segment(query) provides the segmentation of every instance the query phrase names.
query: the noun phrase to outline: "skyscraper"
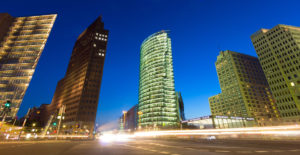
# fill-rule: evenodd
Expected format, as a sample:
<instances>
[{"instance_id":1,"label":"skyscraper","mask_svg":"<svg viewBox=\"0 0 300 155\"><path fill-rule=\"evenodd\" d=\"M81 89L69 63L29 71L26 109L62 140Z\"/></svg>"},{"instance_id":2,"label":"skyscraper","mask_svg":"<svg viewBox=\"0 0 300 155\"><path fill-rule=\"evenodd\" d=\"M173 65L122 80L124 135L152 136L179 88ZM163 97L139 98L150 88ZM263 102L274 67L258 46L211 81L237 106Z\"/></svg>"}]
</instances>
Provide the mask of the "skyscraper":
<instances>
[{"instance_id":1,"label":"skyscraper","mask_svg":"<svg viewBox=\"0 0 300 155\"><path fill-rule=\"evenodd\" d=\"M36 16L22 17L13 17L6 13L0 13L0 81L0 104L4 103L8 100L10 100L12 104L11 111L8 115L8 117L15 117L17 113L22 102L24 96L35 70L36 66L41 55L53 25L56 18L56 14Z\"/></svg>"},{"instance_id":2,"label":"skyscraper","mask_svg":"<svg viewBox=\"0 0 300 155\"><path fill-rule=\"evenodd\" d=\"M300 122L300 27L289 26L285 25L278 25L273 28L269 30L267 29L262 29L252 35L251 39L257 54L261 65L265 74L275 100L282 119L285 123L291 123Z\"/></svg>"},{"instance_id":3,"label":"skyscraper","mask_svg":"<svg viewBox=\"0 0 300 155\"><path fill-rule=\"evenodd\" d=\"M178 107L176 104L176 99L174 82L173 67L172 53L171 46L171 40L167 31L161 31L151 35L143 41L141 46L140 59L140 69L139 92L139 106L138 110L143 113L140 117L140 125L144 128L165 128L174 127L178 126L179 120Z\"/></svg>"},{"instance_id":4,"label":"skyscraper","mask_svg":"<svg viewBox=\"0 0 300 155\"><path fill-rule=\"evenodd\" d=\"M64 125L67 127L65 132L74 133L74 132L81 133L93 132L96 115L101 83L106 52L106 48L108 37L108 30L104 30L104 24L99 16L89 27L80 34L74 46L65 77L58 82L51 104L49 108L50 114L54 114L62 105L66 105Z\"/></svg>"},{"instance_id":5,"label":"skyscraper","mask_svg":"<svg viewBox=\"0 0 300 155\"><path fill-rule=\"evenodd\" d=\"M278 119L279 115L277 111L266 79L264 75L261 67L257 58L247 55L235 52L229 51L221 51L215 63L219 80L222 93L209 98L210 107L212 115L220 115L240 117L252 117L256 119L257 123L261 126L270 125L274 125L278 123Z\"/></svg>"}]
</instances>

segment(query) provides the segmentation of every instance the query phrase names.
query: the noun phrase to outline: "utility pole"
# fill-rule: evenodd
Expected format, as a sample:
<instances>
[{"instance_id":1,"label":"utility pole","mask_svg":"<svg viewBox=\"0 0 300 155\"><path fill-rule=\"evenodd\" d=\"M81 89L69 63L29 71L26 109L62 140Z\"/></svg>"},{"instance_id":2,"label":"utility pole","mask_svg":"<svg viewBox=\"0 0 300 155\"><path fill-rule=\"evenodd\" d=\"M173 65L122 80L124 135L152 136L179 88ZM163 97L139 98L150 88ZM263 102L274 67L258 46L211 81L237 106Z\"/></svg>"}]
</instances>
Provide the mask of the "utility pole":
<instances>
[{"instance_id":1,"label":"utility pole","mask_svg":"<svg viewBox=\"0 0 300 155\"><path fill-rule=\"evenodd\" d=\"M31 109L29 108L27 113L24 118L24 119L20 133L19 132L18 140L20 140L23 130L24 127L29 116L29 114Z\"/></svg>"},{"instance_id":2,"label":"utility pole","mask_svg":"<svg viewBox=\"0 0 300 155\"><path fill-rule=\"evenodd\" d=\"M11 102L8 100L5 104L3 110L4 116L3 114L2 125L4 123L7 115L11 110Z\"/></svg>"},{"instance_id":3,"label":"utility pole","mask_svg":"<svg viewBox=\"0 0 300 155\"><path fill-rule=\"evenodd\" d=\"M60 129L62 119L64 119L63 113L64 115L65 112L65 105L62 105L60 109L59 110L58 117L57 117L59 120L57 132L56 141L58 138L58 137Z\"/></svg>"},{"instance_id":4,"label":"utility pole","mask_svg":"<svg viewBox=\"0 0 300 155\"><path fill-rule=\"evenodd\" d=\"M45 129L42 134L42 138L44 138L49 128L54 116L52 115L50 115L50 117L45 128Z\"/></svg>"},{"instance_id":5,"label":"utility pole","mask_svg":"<svg viewBox=\"0 0 300 155\"><path fill-rule=\"evenodd\" d=\"M3 116L0 128L1 129L5 121L6 117L11 110L11 102L8 100L4 105L3 111L2 111L1 115L3 115L2 118Z\"/></svg>"},{"instance_id":6,"label":"utility pole","mask_svg":"<svg viewBox=\"0 0 300 155\"><path fill-rule=\"evenodd\" d=\"M14 120L13 125L14 126L17 119L15 116Z\"/></svg>"}]
</instances>

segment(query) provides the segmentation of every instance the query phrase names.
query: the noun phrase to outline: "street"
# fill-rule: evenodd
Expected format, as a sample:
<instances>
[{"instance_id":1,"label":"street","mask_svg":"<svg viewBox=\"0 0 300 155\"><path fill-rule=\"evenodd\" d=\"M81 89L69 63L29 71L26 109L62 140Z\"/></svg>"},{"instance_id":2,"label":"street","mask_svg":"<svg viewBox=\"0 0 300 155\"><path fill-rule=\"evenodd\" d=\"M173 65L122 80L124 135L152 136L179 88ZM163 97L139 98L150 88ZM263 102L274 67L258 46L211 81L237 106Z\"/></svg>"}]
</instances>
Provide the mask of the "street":
<instances>
[{"instance_id":1,"label":"street","mask_svg":"<svg viewBox=\"0 0 300 155\"><path fill-rule=\"evenodd\" d=\"M140 139L135 139L124 142L102 142L98 140L92 141L41 141L13 142L8 142L0 143L0 154L3 155L77 155L133 155L194 155L202 154L204 155L219 154L288 154L300 154L299 141L272 141L250 140L197 140L163 139L148 139L144 140Z\"/></svg>"}]
</instances>

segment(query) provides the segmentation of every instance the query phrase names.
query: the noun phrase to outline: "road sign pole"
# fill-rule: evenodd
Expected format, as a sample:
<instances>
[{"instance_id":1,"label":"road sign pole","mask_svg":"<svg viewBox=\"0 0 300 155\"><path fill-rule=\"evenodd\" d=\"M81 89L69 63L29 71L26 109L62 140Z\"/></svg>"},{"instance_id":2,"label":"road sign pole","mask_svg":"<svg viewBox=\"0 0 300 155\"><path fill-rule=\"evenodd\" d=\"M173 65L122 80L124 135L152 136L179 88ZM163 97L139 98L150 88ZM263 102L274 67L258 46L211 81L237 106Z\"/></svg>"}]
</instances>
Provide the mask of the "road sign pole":
<instances>
[{"instance_id":1,"label":"road sign pole","mask_svg":"<svg viewBox=\"0 0 300 155\"><path fill-rule=\"evenodd\" d=\"M63 117L63 116L65 109L65 105L62 105L62 106L59 111L59 118L60 116L57 130L57 132L56 141L58 139L60 128Z\"/></svg>"},{"instance_id":2,"label":"road sign pole","mask_svg":"<svg viewBox=\"0 0 300 155\"><path fill-rule=\"evenodd\" d=\"M22 126L21 130L18 137L18 140L20 140L23 130L24 127L26 123L28 116L30 112L30 108L29 107L27 114L25 116Z\"/></svg>"}]
</instances>

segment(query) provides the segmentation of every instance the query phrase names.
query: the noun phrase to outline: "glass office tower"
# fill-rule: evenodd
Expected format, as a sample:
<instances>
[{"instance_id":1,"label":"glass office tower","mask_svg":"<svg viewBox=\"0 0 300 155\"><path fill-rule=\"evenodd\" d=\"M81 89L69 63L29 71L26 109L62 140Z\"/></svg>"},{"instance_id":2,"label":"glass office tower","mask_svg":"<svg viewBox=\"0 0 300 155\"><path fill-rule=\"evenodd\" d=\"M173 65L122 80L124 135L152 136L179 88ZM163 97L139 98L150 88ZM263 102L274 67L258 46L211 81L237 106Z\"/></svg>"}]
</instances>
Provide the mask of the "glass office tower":
<instances>
[{"instance_id":1,"label":"glass office tower","mask_svg":"<svg viewBox=\"0 0 300 155\"><path fill-rule=\"evenodd\" d=\"M56 18L56 14L48 15L35 16L23 17L13 17L6 13L0 13L0 104L4 104L8 100L10 100L12 104L11 107L11 111L8 115L8 119L9 118L15 117L19 109L19 108L32 77L39 59L41 55L53 25Z\"/></svg>"},{"instance_id":2,"label":"glass office tower","mask_svg":"<svg viewBox=\"0 0 300 155\"><path fill-rule=\"evenodd\" d=\"M167 31L161 31L156 33L155 33L145 39L141 46L140 59L140 70L139 93L139 112L142 113L140 117L140 123L141 127L146 128L170 128L178 126L179 121L178 108L176 104L176 99L174 82L173 67L171 44L171 40Z\"/></svg>"}]
</instances>

